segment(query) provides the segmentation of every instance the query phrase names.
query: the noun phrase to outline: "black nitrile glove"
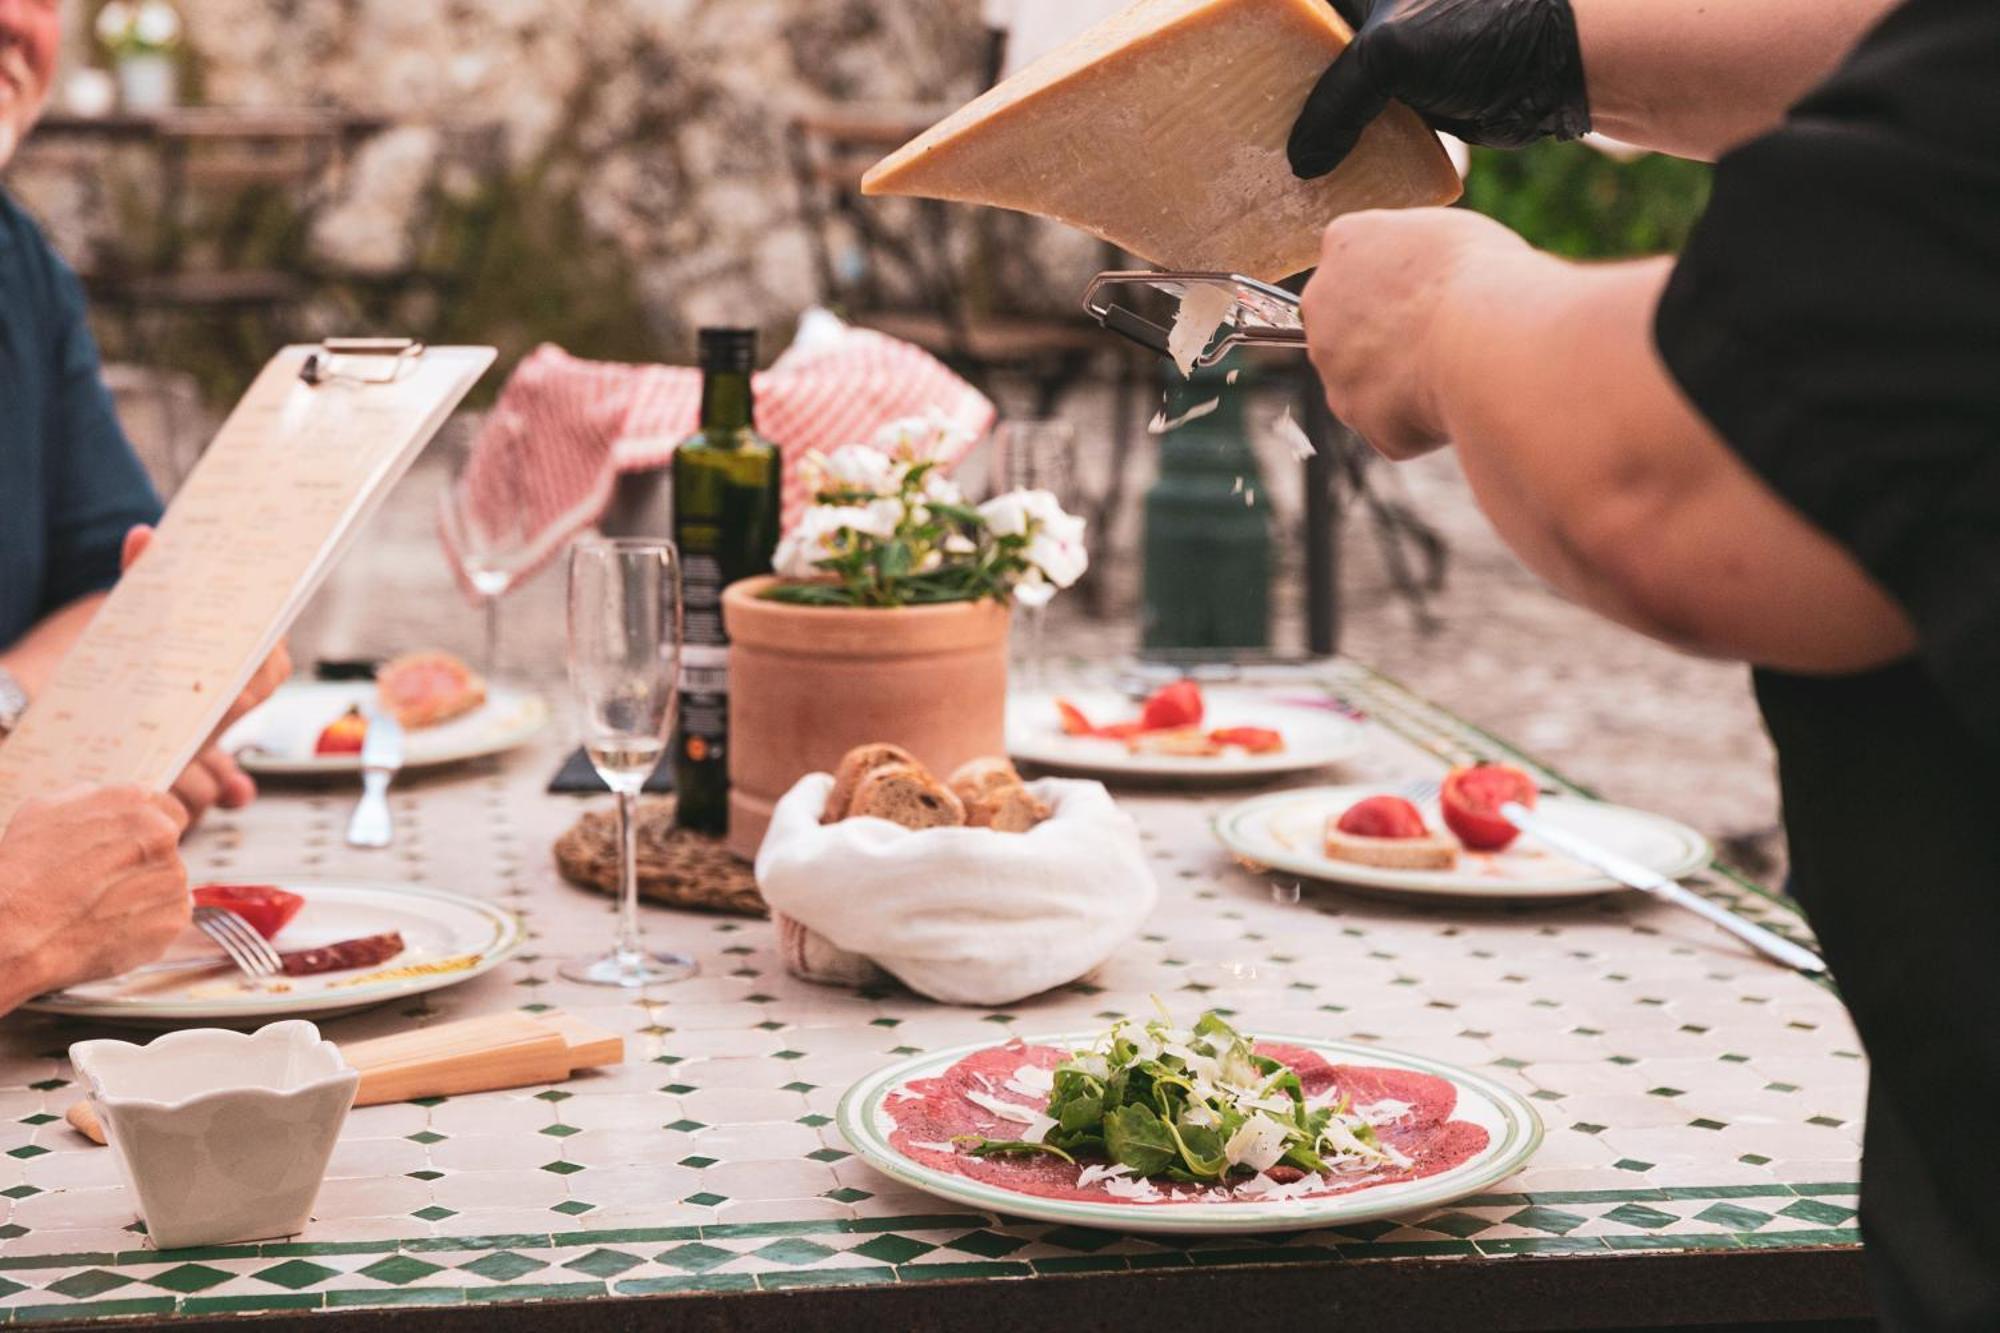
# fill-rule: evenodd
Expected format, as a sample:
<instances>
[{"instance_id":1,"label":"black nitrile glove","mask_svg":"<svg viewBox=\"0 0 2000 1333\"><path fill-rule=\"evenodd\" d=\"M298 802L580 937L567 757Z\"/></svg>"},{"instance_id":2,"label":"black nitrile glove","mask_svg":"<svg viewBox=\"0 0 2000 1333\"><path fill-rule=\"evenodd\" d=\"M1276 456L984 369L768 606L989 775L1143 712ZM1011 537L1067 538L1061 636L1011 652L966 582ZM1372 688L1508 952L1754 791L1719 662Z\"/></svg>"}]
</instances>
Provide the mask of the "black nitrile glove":
<instances>
[{"instance_id":1,"label":"black nitrile glove","mask_svg":"<svg viewBox=\"0 0 2000 1333\"><path fill-rule=\"evenodd\" d=\"M1321 77L1295 124L1287 147L1294 174L1306 180L1331 172L1348 154L1365 128L1393 98L1414 108L1435 128L1480 145L1514 149L1548 136L1570 140L1589 130L1590 118L1575 19L1568 0L1334 0L1335 6L1356 29L1354 40Z\"/></svg>"}]
</instances>

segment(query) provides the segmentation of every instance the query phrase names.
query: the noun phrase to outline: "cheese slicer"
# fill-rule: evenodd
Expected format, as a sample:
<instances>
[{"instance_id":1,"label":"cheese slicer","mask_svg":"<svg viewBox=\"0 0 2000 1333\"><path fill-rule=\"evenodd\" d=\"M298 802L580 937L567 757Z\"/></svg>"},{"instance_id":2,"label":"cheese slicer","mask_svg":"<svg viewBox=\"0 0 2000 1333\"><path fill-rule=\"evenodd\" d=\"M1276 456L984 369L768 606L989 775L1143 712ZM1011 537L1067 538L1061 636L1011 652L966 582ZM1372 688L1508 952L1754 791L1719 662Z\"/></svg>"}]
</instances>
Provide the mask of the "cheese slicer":
<instances>
[{"instance_id":1,"label":"cheese slicer","mask_svg":"<svg viewBox=\"0 0 2000 1333\"><path fill-rule=\"evenodd\" d=\"M1131 303L1134 289L1152 289L1181 302L1200 287L1225 292L1231 300L1212 336L1191 363L1198 368L1212 367L1239 346L1279 346L1305 349L1306 339L1297 295L1276 286L1234 273L1133 270L1099 272L1087 286L1083 300L1084 310L1102 326L1160 354L1170 356L1174 328L1140 314Z\"/></svg>"}]
</instances>

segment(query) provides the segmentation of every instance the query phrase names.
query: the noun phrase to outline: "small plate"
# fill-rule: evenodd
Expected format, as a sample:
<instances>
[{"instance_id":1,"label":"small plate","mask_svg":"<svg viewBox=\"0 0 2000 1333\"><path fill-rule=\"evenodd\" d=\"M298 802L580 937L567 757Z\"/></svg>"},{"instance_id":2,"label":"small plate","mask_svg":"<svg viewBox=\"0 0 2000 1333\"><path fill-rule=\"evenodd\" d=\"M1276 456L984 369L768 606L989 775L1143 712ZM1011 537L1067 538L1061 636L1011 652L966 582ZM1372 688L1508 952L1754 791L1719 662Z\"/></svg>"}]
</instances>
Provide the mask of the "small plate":
<instances>
[{"instance_id":1,"label":"small plate","mask_svg":"<svg viewBox=\"0 0 2000 1333\"><path fill-rule=\"evenodd\" d=\"M490 970L515 950L525 935L513 913L464 895L410 885L258 880L244 875L227 883L274 883L307 899L305 904L274 942L281 950L296 950L397 930L407 946L399 957L374 967L277 980L289 989L266 994L247 991L234 971L158 975L141 981L113 978L38 997L23 1007L47 1012L150 1024L207 1023L253 1025L281 1017L335 1014L458 984ZM469 955L475 961L454 971L353 985L355 977L382 970ZM193 933L171 956L215 952Z\"/></svg>"},{"instance_id":2,"label":"small plate","mask_svg":"<svg viewBox=\"0 0 2000 1333\"><path fill-rule=\"evenodd\" d=\"M372 682L297 682L287 683L225 734L221 744L251 774L273 776L335 775L360 772L359 754L315 755L312 750L322 730L354 704L366 708L376 697ZM542 696L510 685L489 683L487 701L476 710L433 727L406 730L405 769L448 764L505 752L533 738L549 721L550 709Z\"/></svg>"},{"instance_id":3,"label":"small plate","mask_svg":"<svg viewBox=\"0 0 2000 1333\"><path fill-rule=\"evenodd\" d=\"M1232 853L1265 867L1314 879L1402 893L1467 898L1560 898L1592 895L1624 887L1610 877L1550 849L1525 834L1502 853L1462 852L1457 867L1448 871L1393 869L1367 866L1327 857L1323 852L1325 823L1365 797L1394 793L1386 786L1351 785L1285 791L1247 800L1219 814L1214 823L1217 836ZM1712 854L1708 841L1689 827L1655 814L1582 798L1543 795L1535 811L1556 824L1675 880L1708 865ZM1446 831L1435 800L1419 806L1433 831Z\"/></svg>"},{"instance_id":4,"label":"small plate","mask_svg":"<svg viewBox=\"0 0 2000 1333\"><path fill-rule=\"evenodd\" d=\"M1075 704L1095 725L1137 717L1142 703L1119 693L1107 691L1009 696L1007 715L1007 745L1014 759L1054 769L1139 778L1207 779L1225 783L1316 770L1352 756L1364 741L1362 725L1332 710L1283 701L1253 690L1205 689L1203 731L1235 727L1264 727L1280 731L1286 748L1270 754L1252 754L1232 746L1216 757L1133 754L1122 741L1067 735L1062 731L1056 698Z\"/></svg>"},{"instance_id":5,"label":"small plate","mask_svg":"<svg viewBox=\"0 0 2000 1333\"><path fill-rule=\"evenodd\" d=\"M1453 1084L1459 1098L1451 1118L1477 1124L1488 1132L1487 1147L1458 1165L1432 1176L1384 1184L1326 1198L1267 1202L1139 1203L1051 1199L962 1176L918 1162L893 1146L890 1096L913 1081L938 1075L961 1059L991 1045L985 1042L909 1058L864 1077L850 1088L837 1107L837 1122L846 1139L872 1167L895 1179L947 1199L1017 1217L1139 1233L1193 1235L1288 1231L1355 1223L1423 1211L1485 1190L1517 1172L1539 1146L1544 1132L1537 1114L1521 1096L1491 1080L1449 1064L1352 1043L1259 1033L1258 1040L1304 1047L1335 1063L1407 1069L1444 1078ZM1026 1038L1030 1045L1088 1047L1098 1032Z\"/></svg>"}]
</instances>

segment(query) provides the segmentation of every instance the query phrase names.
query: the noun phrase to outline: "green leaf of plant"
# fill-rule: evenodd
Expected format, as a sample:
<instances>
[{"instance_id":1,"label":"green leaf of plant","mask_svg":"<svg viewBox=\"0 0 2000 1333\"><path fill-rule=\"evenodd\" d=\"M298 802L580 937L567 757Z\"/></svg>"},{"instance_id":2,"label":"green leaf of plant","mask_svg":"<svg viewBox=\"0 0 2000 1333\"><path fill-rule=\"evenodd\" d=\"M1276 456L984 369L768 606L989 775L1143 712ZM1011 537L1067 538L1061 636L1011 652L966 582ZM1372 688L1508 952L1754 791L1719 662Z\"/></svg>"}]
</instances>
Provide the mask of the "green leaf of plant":
<instances>
[{"instance_id":1,"label":"green leaf of plant","mask_svg":"<svg viewBox=\"0 0 2000 1333\"><path fill-rule=\"evenodd\" d=\"M1144 1104L1118 1106L1104 1116L1104 1134L1107 1152L1114 1162L1128 1166L1139 1176L1154 1175L1164 1170L1180 1156L1179 1148L1169 1128Z\"/></svg>"}]
</instances>

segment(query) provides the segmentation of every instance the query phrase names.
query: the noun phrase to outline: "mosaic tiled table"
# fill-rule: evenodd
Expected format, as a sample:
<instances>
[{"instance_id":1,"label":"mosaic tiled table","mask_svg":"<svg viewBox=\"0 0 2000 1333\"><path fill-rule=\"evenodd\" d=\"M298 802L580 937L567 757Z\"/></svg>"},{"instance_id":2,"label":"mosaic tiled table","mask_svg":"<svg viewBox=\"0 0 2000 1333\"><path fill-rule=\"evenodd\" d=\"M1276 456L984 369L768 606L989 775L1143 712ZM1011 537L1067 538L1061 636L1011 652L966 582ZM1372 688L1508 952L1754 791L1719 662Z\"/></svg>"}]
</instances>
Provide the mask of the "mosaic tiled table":
<instances>
[{"instance_id":1,"label":"mosaic tiled table","mask_svg":"<svg viewBox=\"0 0 2000 1333\"><path fill-rule=\"evenodd\" d=\"M1208 817L1242 793L1127 792L1164 894L1145 932L1088 981L996 1013L947 1008L901 993L852 993L805 984L783 973L764 922L649 911L650 938L697 954L701 977L629 997L560 981L554 960L603 945L609 929L606 901L559 882L548 849L580 804L541 793L560 751L553 737L502 761L399 784L397 846L372 854L344 846L345 790L273 791L245 814L215 818L188 846L197 875L397 878L494 898L528 919L530 947L494 973L419 1001L330 1022L343 1040L503 1007L559 1006L628 1035L628 1062L559 1086L361 1109L348 1122L310 1230L288 1241L163 1254L147 1247L107 1151L84 1144L58 1118L77 1092L62 1052L86 1027L21 1014L0 1024L0 1323L273 1314L322 1330L422 1313L444 1326L566 1328L728 1315L729 1327L1041 1327L1090 1308L1141 1314L1305 1300L1386 1326L1567 1326L1862 1315L1855 1212L1865 1062L1832 991L1748 954L1703 922L1631 894L1521 909L1468 910L1292 887L1234 865L1209 835ZM1185 1011L1222 1006L1246 1029L1374 1041L1479 1068L1530 1096L1550 1131L1540 1155L1512 1181L1424 1217L1252 1239L1136 1238L971 1213L882 1178L850 1153L829 1117L850 1081L900 1054L987 1038L1081 1027L1149 1007L1152 994ZM1386 780L1436 772L1442 759L1512 751L1368 672L1341 663L1314 679L1371 716L1369 746L1346 772ZM1773 927L1805 937L1786 906L1717 870L1698 886Z\"/></svg>"}]
</instances>

